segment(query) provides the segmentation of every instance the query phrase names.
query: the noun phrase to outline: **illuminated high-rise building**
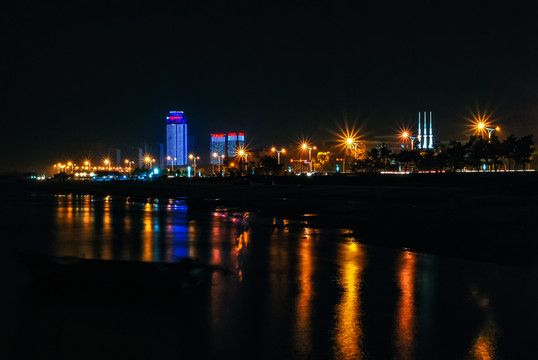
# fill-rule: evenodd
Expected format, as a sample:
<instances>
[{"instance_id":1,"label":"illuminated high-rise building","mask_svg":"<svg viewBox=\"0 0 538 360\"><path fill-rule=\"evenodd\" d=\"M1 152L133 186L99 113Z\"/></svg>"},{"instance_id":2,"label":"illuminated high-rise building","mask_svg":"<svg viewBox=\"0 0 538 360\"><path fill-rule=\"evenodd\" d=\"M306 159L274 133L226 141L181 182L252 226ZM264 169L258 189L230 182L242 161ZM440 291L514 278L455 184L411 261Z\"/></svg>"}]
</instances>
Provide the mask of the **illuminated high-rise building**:
<instances>
[{"instance_id":1,"label":"illuminated high-rise building","mask_svg":"<svg viewBox=\"0 0 538 360\"><path fill-rule=\"evenodd\" d=\"M211 164L215 165L221 163L220 157L226 156L226 134L211 134L210 154Z\"/></svg>"},{"instance_id":2,"label":"illuminated high-rise building","mask_svg":"<svg viewBox=\"0 0 538 360\"><path fill-rule=\"evenodd\" d=\"M245 138L245 137L244 133L228 133L227 148L227 156L232 157L236 156L236 150L239 148L244 148Z\"/></svg>"},{"instance_id":3,"label":"illuminated high-rise building","mask_svg":"<svg viewBox=\"0 0 538 360\"><path fill-rule=\"evenodd\" d=\"M432 116L432 112L429 112L429 126L427 120L427 114L425 111L423 114L423 126L421 126L421 114L419 111L418 124L418 147L421 149L433 149L433 137Z\"/></svg>"},{"instance_id":4,"label":"illuminated high-rise building","mask_svg":"<svg viewBox=\"0 0 538 360\"><path fill-rule=\"evenodd\" d=\"M187 121L186 117L182 111L170 111L169 115L166 119L167 146L166 150L167 160L167 166L176 165L187 165L188 161L187 127Z\"/></svg>"}]
</instances>

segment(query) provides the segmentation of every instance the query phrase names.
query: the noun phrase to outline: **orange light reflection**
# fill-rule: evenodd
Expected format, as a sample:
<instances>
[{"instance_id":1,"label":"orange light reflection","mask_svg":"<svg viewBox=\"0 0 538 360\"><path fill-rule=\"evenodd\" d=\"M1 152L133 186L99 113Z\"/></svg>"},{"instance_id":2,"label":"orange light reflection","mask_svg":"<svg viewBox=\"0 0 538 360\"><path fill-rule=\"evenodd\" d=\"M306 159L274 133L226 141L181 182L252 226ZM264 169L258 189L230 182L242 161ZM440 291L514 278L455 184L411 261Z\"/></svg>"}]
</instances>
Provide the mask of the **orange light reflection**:
<instances>
[{"instance_id":1,"label":"orange light reflection","mask_svg":"<svg viewBox=\"0 0 538 360\"><path fill-rule=\"evenodd\" d=\"M415 289L416 257L416 253L404 252L399 256L398 263L398 283L400 290L400 295L397 306L396 317L396 348L399 359L411 359L413 354L413 349L415 330L415 320L414 316L415 312L415 303L414 293Z\"/></svg>"},{"instance_id":2,"label":"orange light reflection","mask_svg":"<svg viewBox=\"0 0 538 360\"><path fill-rule=\"evenodd\" d=\"M299 267L298 272L299 288L299 292L297 300L296 311L297 316L295 334L295 342L298 351L306 356L311 353L311 310L311 306L313 294L312 284L313 264L313 251L312 253L313 240L312 236L307 235L301 240L299 252Z\"/></svg>"},{"instance_id":3,"label":"orange light reflection","mask_svg":"<svg viewBox=\"0 0 538 360\"><path fill-rule=\"evenodd\" d=\"M475 289L472 289L471 294L476 301L478 305L485 312L485 321L483 326L479 333L471 350L470 353L472 359L483 360L488 360L495 359L495 352L497 337L497 325L494 319L489 305L489 301L488 297L481 294Z\"/></svg>"},{"instance_id":4,"label":"orange light reflection","mask_svg":"<svg viewBox=\"0 0 538 360\"><path fill-rule=\"evenodd\" d=\"M363 341L363 334L361 316L361 276L366 264L366 255L363 247L356 243L351 243L347 244L343 244L339 251L339 256L338 263L341 265L339 283L343 291L342 297L336 308L336 326L335 330L336 346L336 357L340 359L362 359L364 355L362 347Z\"/></svg>"}]
</instances>

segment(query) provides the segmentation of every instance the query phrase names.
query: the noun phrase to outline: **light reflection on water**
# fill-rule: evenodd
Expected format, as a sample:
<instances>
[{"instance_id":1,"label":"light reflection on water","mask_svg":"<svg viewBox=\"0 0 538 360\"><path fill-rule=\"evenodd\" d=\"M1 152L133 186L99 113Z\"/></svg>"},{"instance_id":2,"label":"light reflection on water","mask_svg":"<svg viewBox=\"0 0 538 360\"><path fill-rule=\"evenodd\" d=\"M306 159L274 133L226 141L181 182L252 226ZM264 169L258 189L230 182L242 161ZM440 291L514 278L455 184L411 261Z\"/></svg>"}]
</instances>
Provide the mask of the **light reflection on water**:
<instances>
[{"instance_id":1,"label":"light reflection on water","mask_svg":"<svg viewBox=\"0 0 538 360\"><path fill-rule=\"evenodd\" d=\"M363 359L363 338L361 300L361 290L362 274L366 265L366 254L363 246L354 242L339 245L338 257L340 268L340 276L338 281L342 289L342 293L340 301L336 307L336 323L335 332L337 357L341 359Z\"/></svg>"},{"instance_id":2,"label":"light reflection on water","mask_svg":"<svg viewBox=\"0 0 538 360\"><path fill-rule=\"evenodd\" d=\"M306 231L300 243L299 253L298 285L298 294L296 302L296 318L295 340L299 353L304 354L309 354L312 350L310 340L311 342L311 317L313 292L312 277L314 269L313 264L315 262L313 248L313 236Z\"/></svg>"},{"instance_id":3,"label":"light reflection on water","mask_svg":"<svg viewBox=\"0 0 538 360\"><path fill-rule=\"evenodd\" d=\"M246 334L250 333L245 324L237 324L238 319L254 318L264 326L263 339L256 343L265 351L279 349L283 357L349 359L390 358L406 359L421 358L434 348L420 343L421 335L428 343L443 344L443 339L452 335L441 324L453 302L469 309L469 335L460 339L458 354L475 359L494 359L498 357L500 327L488 293L488 287L478 289L468 278L486 276L480 268L449 272L454 284L438 281L440 263L438 258L406 251L384 250L358 243L352 230L315 228L299 220L268 218L245 212L234 212L221 209L207 213L190 211L181 199L160 200L66 195L55 197L55 227L52 250L53 254L80 256L90 258L172 262L181 257L194 257L205 263L225 266L233 272L231 276L214 273L208 299L207 319L211 325L210 338L215 349L225 348L231 329ZM387 345L380 356L371 353L373 343L382 341ZM367 298L384 299L390 306L379 308L377 302ZM379 268L386 269L386 273L380 273ZM385 265L375 267L379 261ZM319 314L329 314L327 319Z\"/></svg>"},{"instance_id":4,"label":"light reflection on water","mask_svg":"<svg viewBox=\"0 0 538 360\"><path fill-rule=\"evenodd\" d=\"M415 332L415 320L414 316L415 310L415 285L416 257L415 253L405 251L401 253L398 259L397 271L398 283L400 294L397 305L396 316L396 346L399 359L413 359L413 348Z\"/></svg>"},{"instance_id":5,"label":"light reflection on water","mask_svg":"<svg viewBox=\"0 0 538 360\"><path fill-rule=\"evenodd\" d=\"M488 297L481 293L475 288L471 288L471 295L483 313L485 318L479 333L475 340L470 353L472 359L483 360L488 360L495 359L495 352L497 332L498 331L496 323L490 308L490 302Z\"/></svg>"}]
</instances>

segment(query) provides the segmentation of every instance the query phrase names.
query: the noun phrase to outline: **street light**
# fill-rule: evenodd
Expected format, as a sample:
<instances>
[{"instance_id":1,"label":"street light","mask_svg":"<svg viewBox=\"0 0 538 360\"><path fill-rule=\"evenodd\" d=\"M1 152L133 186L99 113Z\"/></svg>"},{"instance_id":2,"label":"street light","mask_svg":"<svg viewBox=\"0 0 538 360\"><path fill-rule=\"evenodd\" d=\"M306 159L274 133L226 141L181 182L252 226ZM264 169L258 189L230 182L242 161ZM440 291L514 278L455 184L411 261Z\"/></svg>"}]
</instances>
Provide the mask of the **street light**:
<instances>
[{"instance_id":1,"label":"street light","mask_svg":"<svg viewBox=\"0 0 538 360\"><path fill-rule=\"evenodd\" d=\"M174 167L174 163L175 162L171 161L172 160L171 156L167 156L167 160L171 162L171 169L173 173L174 170L173 165ZM175 161L175 158L174 159Z\"/></svg>"},{"instance_id":2,"label":"street light","mask_svg":"<svg viewBox=\"0 0 538 360\"><path fill-rule=\"evenodd\" d=\"M474 131L474 135L480 135L488 133L488 138L491 139L491 134L495 131L500 131L500 126L493 126L491 123L491 115L483 113L477 113L472 116L472 118L467 119L471 122L471 126Z\"/></svg>"},{"instance_id":3,"label":"street light","mask_svg":"<svg viewBox=\"0 0 538 360\"><path fill-rule=\"evenodd\" d=\"M243 157L244 157L245 167L245 172L248 172L248 159L249 153L247 152L243 149L239 149L237 152L240 158Z\"/></svg>"},{"instance_id":4,"label":"street light","mask_svg":"<svg viewBox=\"0 0 538 360\"><path fill-rule=\"evenodd\" d=\"M310 173L314 172L313 171L312 162L311 152L312 150L316 150L316 147L314 146L310 146L306 143L303 143L302 145L302 149L304 150L308 150L309 156L309 163Z\"/></svg>"},{"instance_id":5,"label":"street light","mask_svg":"<svg viewBox=\"0 0 538 360\"><path fill-rule=\"evenodd\" d=\"M405 140L410 139L411 147L411 151L413 151L414 147L414 142L416 138L417 137L411 136L411 134L409 132L404 130L401 134L401 138L405 141Z\"/></svg>"},{"instance_id":6,"label":"street light","mask_svg":"<svg viewBox=\"0 0 538 360\"><path fill-rule=\"evenodd\" d=\"M151 157L147 156L145 158L144 156L144 161L146 165L146 169L151 168L152 166L152 161Z\"/></svg>"},{"instance_id":7,"label":"street light","mask_svg":"<svg viewBox=\"0 0 538 360\"><path fill-rule=\"evenodd\" d=\"M274 147L272 147L271 151L277 153L277 162L279 166L281 162L281 153L286 153L286 149L284 148L280 148L282 149L278 150Z\"/></svg>"},{"instance_id":8,"label":"street light","mask_svg":"<svg viewBox=\"0 0 538 360\"><path fill-rule=\"evenodd\" d=\"M491 134L495 131L500 131L500 127L498 126L494 127L495 128L491 127L486 127L486 129L488 132L488 139L491 139Z\"/></svg>"},{"instance_id":9,"label":"street light","mask_svg":"<svg viewBox=\"0 0 538 360\"><path fill-rule=\"evenodd\" d=\"M127 159L126 158L125 163L128 164L129 173L131 174L132 172L132 165L133 161L131 161Z\"/></svg>"},{"instance_id":10,"label":"street light","mask_svg":"<svg viewBox=\"0 0 538 360\"><path fill-rule=\"evenodd\" d=\"M196 156L192 154L190 154L189 157L189 159L193 160L193 170L196 178L197 174L196 170L197 166L197 165L196 161L200 159L200 157L198 156Z\"/></svg>"},{"instance_id":11,"label":"street light","mask_svg":"<svg viewBox=\"0 0 538 360\"><path fill-rule=\"evenodd\" d=\"M357 152L359 144L358 139L356 136L350 136L345 139L345 140L344 144L345 148L355 151L353 155L355 160L357 160ZM346 153L344 149L344 154L342 167L342 171L344 174L345 170L345 167Z\"/></svg>"},{"instance_id":12,"label":"street light","mask_svg":"<svg viewBox=\"0 0 538 360\"><path fill-rule=\"evenodd\" d=\"M110 161L109 159L105 159L104 162L105 166L108 166L108 170L110 170Z\"/></svg>"},{"instance_id":13,"label":"street light","mask_svg":"<svg viewBox=\"0 0 538 360\"><path fill-rule=\"evenodd\" d=\"M213 152L212 157L213 157L212 166L212 172L214 176L215 174L215 162L216 160L219 165L219 174L220 172L220 158L218 156L217 152Z\"/></svg>"}]
</instances>

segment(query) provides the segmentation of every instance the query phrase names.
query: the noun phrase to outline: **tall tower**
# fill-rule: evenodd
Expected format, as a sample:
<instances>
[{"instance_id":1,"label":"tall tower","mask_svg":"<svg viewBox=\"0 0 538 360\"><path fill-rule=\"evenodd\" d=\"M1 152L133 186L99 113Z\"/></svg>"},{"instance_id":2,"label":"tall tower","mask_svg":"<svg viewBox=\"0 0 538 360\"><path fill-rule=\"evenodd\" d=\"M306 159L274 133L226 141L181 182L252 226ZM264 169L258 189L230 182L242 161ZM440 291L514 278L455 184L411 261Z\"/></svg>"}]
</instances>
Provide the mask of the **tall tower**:
<instances>
[{"instance_id":1,"label":"tall tower","mask_svg":"<svg viewBox=\"0 0 538 360\"><path fill-rule=\"evenodd\" d=\"M434 140L433 137L432 114L431 110L429 113L429 124L428 126L427 112L423 112L423 120L421 125L421 114L419 111L418 118L418 147L421 149L433 149Z\"/></svg>"},{"instance_id":2,"label":"tall tower","mask_svg":"<svg viewBox=\"0 0 538 360\"><path fill-rule=\"evenodd\" d=\"M166 150L167 158L167 165L187 165L188 161L187 127L187 120L183 111L170 111L170 115L166 119L167 146Z\"/></svg>"}]
</instances>

